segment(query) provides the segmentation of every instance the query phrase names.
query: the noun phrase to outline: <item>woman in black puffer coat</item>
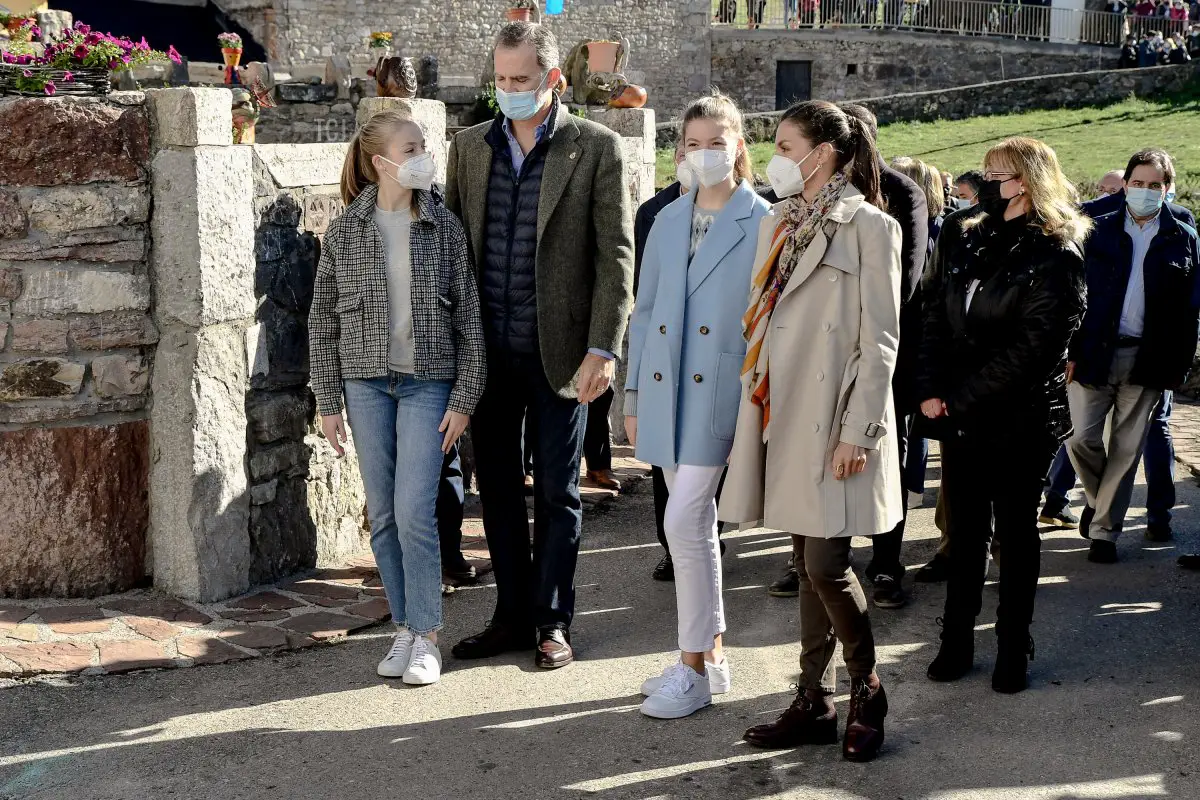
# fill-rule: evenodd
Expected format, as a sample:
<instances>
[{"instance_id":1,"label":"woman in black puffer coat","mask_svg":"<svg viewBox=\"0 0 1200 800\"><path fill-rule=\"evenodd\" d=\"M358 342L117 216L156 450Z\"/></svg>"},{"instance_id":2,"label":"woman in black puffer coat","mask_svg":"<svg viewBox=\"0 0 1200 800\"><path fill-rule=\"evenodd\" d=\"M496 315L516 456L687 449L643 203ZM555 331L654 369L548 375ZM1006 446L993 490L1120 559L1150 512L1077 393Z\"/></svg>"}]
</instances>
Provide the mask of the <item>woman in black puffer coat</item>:
<instances>
[{"instance_id":1,"label":"woman in black puffer coat","mask_svg":"<svg viewBox=\"0 0 1200 800\"><path fill-rule=\"evenodd\" d=\"M992 687L1008 694L1028 687L1027 662L1034 648L1029 632L1040 565L1040 542L1037 519L1042 483L1058 445L1071 432L1064 377L1066 347L1085 310L1082 245L1091 225L1076 209L1075 190L1062 174L1054 151L1039 140L1014 137L995 146L985 157L986 181L979 194L980 206L953 214L946 220L923 290L924 326L917 383L926 435L942 440L942 482L950 543L950 567L940 652L927 673L935 681L957 680L971 669L974 652L974 628L980 609L989 540L998 536L1004 555L997 626L999 648Z\"/></svg>"}]
</instances>

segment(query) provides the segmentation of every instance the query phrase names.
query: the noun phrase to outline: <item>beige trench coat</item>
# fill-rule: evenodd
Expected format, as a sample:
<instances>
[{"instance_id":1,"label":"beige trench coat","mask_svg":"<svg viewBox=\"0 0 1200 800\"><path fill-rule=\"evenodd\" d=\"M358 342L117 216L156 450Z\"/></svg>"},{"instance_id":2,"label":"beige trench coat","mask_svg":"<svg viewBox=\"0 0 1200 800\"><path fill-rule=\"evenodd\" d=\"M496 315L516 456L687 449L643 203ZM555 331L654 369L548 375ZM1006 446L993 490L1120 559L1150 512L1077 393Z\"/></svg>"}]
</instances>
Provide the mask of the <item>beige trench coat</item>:
<instances>
[{"instance_id":1,"label":"beige trench coat","mask_svg":"<svg viewBox=\"0 0 1200 800\"><path fill-rule=\"evenodd\" d=\"M718 517L727 522L762 522L768 527L800 535L830 538L889 532L903 517L892 388L899 333L899 314L901 231L895 220L867 202L859 190L849 185L794 271L773 312L767 334L772 415L768 444L763 443L762 410L749 400L748 377L744 377L735 437ZM831 456L839 440L868 449L866 471L839 482L832 473ZM779 216L762 219L755 269L765 261Z\"/></svg>"}]
</instances>

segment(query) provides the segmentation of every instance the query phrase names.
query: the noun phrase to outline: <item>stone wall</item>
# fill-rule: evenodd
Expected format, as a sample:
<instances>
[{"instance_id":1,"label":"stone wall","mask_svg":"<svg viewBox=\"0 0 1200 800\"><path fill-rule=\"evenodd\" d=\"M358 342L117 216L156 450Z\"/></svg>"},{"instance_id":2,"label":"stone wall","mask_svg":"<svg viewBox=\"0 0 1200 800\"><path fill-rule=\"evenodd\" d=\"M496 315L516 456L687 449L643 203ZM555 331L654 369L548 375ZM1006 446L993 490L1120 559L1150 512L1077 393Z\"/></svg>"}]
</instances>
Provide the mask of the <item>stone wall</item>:
<instances>
[{"instance_id":1,"label":"stone wall","mask_svg":"<svg viewBox=\"0 0 1200 800\"><path fill-rule=\"evenodd\" d=\"M1010 113L1039 109L1074 108L1108 104L1131 96L1148 97L1181 90L1200 76L1200 61L1184 65L1060 74L1007 80L941 90L852 99L871 108L882 124L907 121L928 121ZM747 114L745 118L746 138L755 142L772 140L781 112ZM658 124L656 128L657 148L673 147L681 131L678 120Z\"/></svg>"},{"instance_id":2,"label":"stone wall","mask_svg":"<svg viewBox=\"0 0 1200 800\"><path fill-rule=\"evenodd\" d=\"M319 62L329 55L366 56L368 35L372 30L392 31L402 55L437 55L443 78L478 78L490 53L493 36L503 22L510 0L408 0L403 3L365 3L360 0L219 0L219 5L250 30L268 37L260 40L274 61L286 65ZM669 114L709 84L709 52L710 0L570 0L564 14L542 18L559 38L564 60L571 47L582 38L629 37L632 50L628 73L631 81L647 86L653 107Z\"/></svg>"},{"instance_id":3,"label":"stone wall","mask_svg":"<svg viewBox=\"0 0 1200 800\"><path fill-rule=\"evenodd\" d=\"M361 523L364 493L353 448L339 461L314 425L315 402L309 387L308 320L321 236L343 207L337 186L347 145L255 145L254 152L255 272L256 321L247 333L250 385L246 400L250 494L250 584L267 583L305 568L333 564L368 545Z\"/></svg>"},{"instance_id":4,"label":"stone wall","mask_svg":"<svg viewBox=\"0 0 1200 800\"><path fill-rule=\"evenodd\" d=\"M764 112L776 110L776 72L779 61L811 61L811 98L837 101L915 91L941 89L1010 78L1093 70L1116 67L1117 49L990 38L848 29L825 31L744 30L728 28L711 29L711 82L733 96L745 112Z\"/></svg>"},{"instance_id":5,"label":"stone wall","mask_svg":"<svg viewBox=\"0 0 1200 800\"><path fill-rule=\"evenodd\" d=\"M143 95L118 93L109 99L0 99L0 343L0 596L97 594L131 588L143 579L147 548L149 441L146 413L150 365L158 333L148 314L152 297L147 266L150 210L150 127Z\"/></svg>"}]
</instances>

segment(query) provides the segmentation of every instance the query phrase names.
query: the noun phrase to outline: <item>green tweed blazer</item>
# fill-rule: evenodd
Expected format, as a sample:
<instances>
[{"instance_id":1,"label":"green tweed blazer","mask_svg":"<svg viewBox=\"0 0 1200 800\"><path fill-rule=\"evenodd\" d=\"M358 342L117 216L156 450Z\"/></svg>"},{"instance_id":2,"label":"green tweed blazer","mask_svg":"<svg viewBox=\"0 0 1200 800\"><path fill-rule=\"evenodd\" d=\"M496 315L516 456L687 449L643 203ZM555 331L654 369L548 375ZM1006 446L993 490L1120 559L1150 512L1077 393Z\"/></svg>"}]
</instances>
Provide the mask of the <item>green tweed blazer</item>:
<instances>
[{"instance_id":1,"label":"green tweed blazer","mask_svg":"<svg viewBox=\"0 0 1200 800\"><path fill-rule=\"evenodd\" d=\"M633 255L633 210L620 136L606 127L572 115L558 103L556 125L545 159L539 199L535 275L539 340L542 362L549 383L561 397L577 397L577 372L590 347L620 355L632 303ZM487 122L457 133L448 154L446 204L463 221L478 278L485 252L486 208L494 149L484 138L493 123Z\"/></svg>"}]
</instances>

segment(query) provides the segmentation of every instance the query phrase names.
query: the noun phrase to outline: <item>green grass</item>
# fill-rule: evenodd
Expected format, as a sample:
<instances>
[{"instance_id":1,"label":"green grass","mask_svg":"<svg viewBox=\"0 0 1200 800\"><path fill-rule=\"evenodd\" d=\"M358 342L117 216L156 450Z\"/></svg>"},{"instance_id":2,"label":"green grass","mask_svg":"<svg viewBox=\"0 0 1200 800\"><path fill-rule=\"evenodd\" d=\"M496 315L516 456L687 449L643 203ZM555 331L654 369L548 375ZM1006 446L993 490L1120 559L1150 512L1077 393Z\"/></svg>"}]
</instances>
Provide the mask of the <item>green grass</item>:
<instances>
[{"instance_id":1,"label":"green grass","mask_svg":"<svg viewBox=\"0 0 1200 800\"><path fill-rule=\"evenodd\" d=\"M1069 178L1080 185L1085 195L1092 193L1092 186L1107 170L1123 169L1131 153L1154 145L1166 149L1176 161L1178 201L1196 210L1200 205L1200 87L1188 93L1151 100L1130 99L1103 107L1025 113L932 122L897 123L880 128L880 146L886 159L902 155L913 156L957 175L969 169L979 169L988 147L1009 136L1024 135L1040 139L1054 148ZM765 166L774 152L773 143L751 144L751 153L757 175L765 174ZM658 153L658 184L665 187L674 177L673 151L667 150Z\"/></svg>"}]
</instances>

